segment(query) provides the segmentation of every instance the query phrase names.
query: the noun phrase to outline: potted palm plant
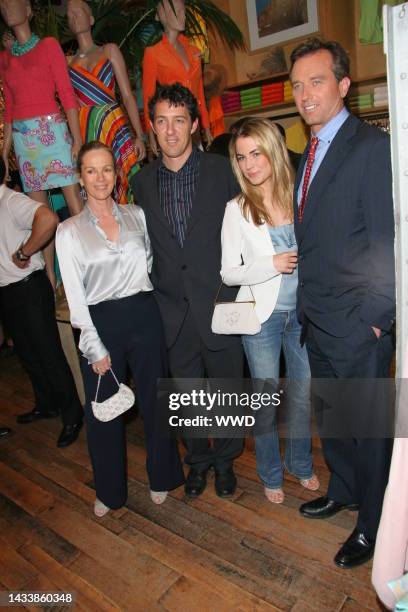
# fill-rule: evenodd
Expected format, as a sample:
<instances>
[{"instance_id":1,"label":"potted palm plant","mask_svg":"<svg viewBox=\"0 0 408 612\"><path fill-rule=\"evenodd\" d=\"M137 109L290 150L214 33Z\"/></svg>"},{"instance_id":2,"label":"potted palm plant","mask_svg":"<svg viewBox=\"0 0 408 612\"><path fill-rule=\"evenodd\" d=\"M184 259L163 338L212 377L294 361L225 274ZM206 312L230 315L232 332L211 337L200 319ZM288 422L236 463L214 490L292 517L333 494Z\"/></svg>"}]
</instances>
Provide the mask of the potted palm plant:
<instances>
[{"instance_id":1,"label":"potted palm plant","mask_svg":"<svg viewBox=\"0 0 408 612\"><path fill-rule=\"evenodd\" d=\"M155 43L160 39L162 32L161 27L155 19L157 8L161 0L87 0L95 19L95 24L93 30L93 36L99 43L114 42L119 45L129 65L140 65L145 47ZM202 24L205 23L208 30L216 32L231 48L244 48L243 35L233 20L210 0L186 0L186 35L199 37L204 36ZM35 19L34 28L40 36L52 35L58 38L66 51L74 50L76 42L68 28L65 20L66 0L33 0Z\"/></svg>"}]
</instances>

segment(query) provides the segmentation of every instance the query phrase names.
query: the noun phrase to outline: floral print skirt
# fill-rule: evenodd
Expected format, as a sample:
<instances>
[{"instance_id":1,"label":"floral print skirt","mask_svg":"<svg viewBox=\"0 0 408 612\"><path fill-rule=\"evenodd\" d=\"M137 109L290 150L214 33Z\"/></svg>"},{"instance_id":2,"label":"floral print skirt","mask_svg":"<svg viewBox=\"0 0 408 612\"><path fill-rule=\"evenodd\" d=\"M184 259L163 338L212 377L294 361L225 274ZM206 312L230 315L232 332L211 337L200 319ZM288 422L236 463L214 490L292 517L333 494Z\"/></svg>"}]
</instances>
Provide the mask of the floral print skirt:
<instances>
[{"instance_id":1,"label":"floral print skirt","mask_svg":"<svg viewBox=\"0 0 408 612\"><path fill-rule=\"evenodd\" d=\"M71 151L72 139L65 120L61 114L57 113L23 120L14 121L12 125L12 131L15 153L20 175L25 193L47 190L74 184L78 182L75 166L72 160Z\"/></svg>"}]
</instances>

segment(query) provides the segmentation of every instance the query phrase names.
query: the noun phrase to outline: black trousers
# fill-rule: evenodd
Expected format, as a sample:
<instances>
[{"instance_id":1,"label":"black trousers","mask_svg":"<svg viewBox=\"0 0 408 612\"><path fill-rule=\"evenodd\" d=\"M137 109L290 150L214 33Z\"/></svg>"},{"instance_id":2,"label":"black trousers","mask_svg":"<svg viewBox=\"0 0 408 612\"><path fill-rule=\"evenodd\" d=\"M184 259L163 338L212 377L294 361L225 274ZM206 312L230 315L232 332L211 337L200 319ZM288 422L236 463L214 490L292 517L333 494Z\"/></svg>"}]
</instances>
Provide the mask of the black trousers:
<instances>
[{"instance_id":1,"label":"black trousers","mask_svg":"<svg viewBox=\"0 0 408 612\"><path fill-rule=\"evenodd\" d=\"M25 282L14 283L0 289L0 300L2 316L15 345L16 351L30 378L34 393L37 410L41 411L60 410L64 425L71 425L82 421L82 409L72 374L63 351L56 321L54 296L51 285L44 271L34 272Z\"/></svg>"},{"instance_id":2,"label":"black trousers","mask_svg":"<svg viewBox=\"0 0 408 612\"><path fill-rule=\"evenodd\" d=\"M169 350L168 354L169 358L170 373L175 378L210 378L241 379L243 375L243 352L242 345L238 344L222 350L217 351L209 350L202 341L190 309L188 310L182 327L175 343ZM211 446L208 439L200 438L184 439L187 450L185 462L199 471L203 471L213 466L220 471L225 471L231 467L234 459L242 452L243 438L214 438Z\"/></svg>"},{"instance_id":3,"label":"black trousers","mask_svg":"<svg viewBox=\"0 0 408 612\"><path fill-rule=\"evenodd\" d=\"M392 354L391 334L382 334L378 340L369 325L360 322L350 335L344 338L333 337L308 322L306 334L306 342L311 369L312 379L359 379L353 388L353 381L336 381L329 392L332 398L334 394L341 395L340 399L325 405L325 400L315 397L314 406L320 429L325 428L325 415L330 419L329 435L323 434L322 445L324 456L331 473L327 494L329 498L341 503L359 505L357 528L368 537L375 539L381 514L383 498L388 479L392 447L392 437L386 437L388 419L391 406L382 392L382 379L388 378ZM342 394L343 386L349 385L352 393ZM342 403L342 397L348 397L348 401Z\"/></svg>"},{"instance_id":4,"label":"black trousers","mask_svg":"<svg viewBox=\"0 0 408 612\"><path fill-rule=\"evenodd\" d=\"M161 321L157 304L151 292L144 292L125 298L103 302L89 308L92 320L102 341L110 354L113 371L120 382L125 382L128 365L136 388L137 402L143 418L147 457L146 464L150 487L153 491L164 491L173 489L184 483L184 476L175 439L159 437L158 428L157 378L167 377L167 361ZM109 422L101 422L94 417L90 404L95 398L98 377L83 357L81 363L86 399L85 411L88 443L94 474L97 497L110 508L119 508L127 501L126 449L125 428L123 414ZM104 401L119 389L109 371L102 378L97 401Z\"/></svg>"}]
</instances>

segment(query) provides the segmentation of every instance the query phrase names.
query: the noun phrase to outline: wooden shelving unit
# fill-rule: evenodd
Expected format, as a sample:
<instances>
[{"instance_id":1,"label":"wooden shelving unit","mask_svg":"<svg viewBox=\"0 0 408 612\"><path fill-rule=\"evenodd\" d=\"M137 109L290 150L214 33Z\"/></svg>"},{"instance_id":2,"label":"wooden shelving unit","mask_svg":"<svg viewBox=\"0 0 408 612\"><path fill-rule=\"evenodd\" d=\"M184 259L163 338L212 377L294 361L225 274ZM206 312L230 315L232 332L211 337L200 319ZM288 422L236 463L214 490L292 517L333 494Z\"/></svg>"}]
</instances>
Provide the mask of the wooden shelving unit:
<instances>
[{"instance_id":1,"label":"wooden shelving unit","mask_svg":"<svg viewBox=\"0 0 408 612\"><path fill-rule=\"evenodd\" d=\"M272 112L276 118L283 118L292 116L298 114L295 104L292 102L280 102L265 106L260 105L249 108L242 109L224 114L225 118L232 117L239 117L244 115L248 115ZM225 91L234 91L251 88L263 85L287 80L289 77L289 72L283 72L253 81L238 82L228 86ZM378 84L386 81L386 75L382 73L377 75L372 76L368 79L359 79L352 81L351 94L357 93L360 88L364 88ZM382 106L380 107L373 107L365 109L358 113L359 116L364 117L372 115L382 114L386 115L388 112L388 106Z\"/></svg>"},{"instance_id":2,"label":"wooden shelving unit","mask_svg":"<svg viewBox=\"0 0 408 612\"><path fill-rule=\"evenodd\" d=\"M368 117L374 115L388 115L388 106L384 106L374 107L375 106L368 108L361 111L357 113L359 117Z\"/></svg>"},{"instance_id":3,"label":"wooden shelving unit","mask_svg":"<svg viewBox=\"0 0 408 612\"><path fill-rule=\"evenodd\" d=\"M289 78L289 74L286 70L285 72L278 73L258 79L251 80L234 83L228 86L225 91L233 91L242 89L255 87L261 85L277 82L284 81Z\"/></svg>"},{"instance_id":4,"label":"wooden shelving unit","mask_svg":"<svg viewBox=\"0 0 408 612\"><path fill-rule=\"evenodd\" d=\"M224 113L224 117L236 117L241 116L246 114L250 115L254 113L274 111L277 110L282 110L283 112L278 116L290 116L296 114L298 112L293 102L280 102L282 103L277 103L266 106L255 106L251 108L247 108L228 113Z\"/></svg>"}]
</instances>

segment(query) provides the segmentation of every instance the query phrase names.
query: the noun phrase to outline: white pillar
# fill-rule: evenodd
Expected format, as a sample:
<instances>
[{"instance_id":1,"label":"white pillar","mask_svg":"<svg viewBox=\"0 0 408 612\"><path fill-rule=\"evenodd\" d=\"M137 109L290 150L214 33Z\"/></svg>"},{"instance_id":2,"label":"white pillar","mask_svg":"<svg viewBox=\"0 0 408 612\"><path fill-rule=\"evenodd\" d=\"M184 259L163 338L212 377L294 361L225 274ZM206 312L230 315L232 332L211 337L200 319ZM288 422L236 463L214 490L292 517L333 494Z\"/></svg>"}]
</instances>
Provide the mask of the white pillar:
<instances>
[{"instance_id":1,"label":"white pillar","mask_svg":"<svg viewBox=\"0 0 408 612\"><path fill-rule=\"evenodd\" d=\"M396 283L397 289L397 334L396 375L398 379L402 376L403 360L405 350L408 345L408 1L395 7L387 5L383 6L384 38L384 49L387 56L387 71L391 140L395 226Z\"/></svg>"}]
</instances>

